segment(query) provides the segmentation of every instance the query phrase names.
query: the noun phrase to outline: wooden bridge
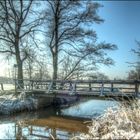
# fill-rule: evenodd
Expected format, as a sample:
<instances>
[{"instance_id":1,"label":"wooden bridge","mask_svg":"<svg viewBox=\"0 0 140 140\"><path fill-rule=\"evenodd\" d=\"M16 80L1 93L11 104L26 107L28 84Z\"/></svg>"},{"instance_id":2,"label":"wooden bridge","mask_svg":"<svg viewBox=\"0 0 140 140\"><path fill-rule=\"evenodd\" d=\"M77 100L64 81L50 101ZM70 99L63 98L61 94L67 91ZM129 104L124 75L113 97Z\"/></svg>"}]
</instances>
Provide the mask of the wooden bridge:
<instances>
[{"instance_id":1,"label":"wooden bridge","mask_svg":"<svg viewBox=\"0 0 140 140\"><path fill-rule=\"evenodd\" d=\"M44 92L44 96L52 93L56 93L58 95L72 95L89 96L138 96L139 94L139 87L140 81L136 80L113 80L72 80L64 80L66 81L58 80L54 81L48 80L24 80L24 90L26 91L35 93L39 95L40 92L43 96L42 92L43 94Z\"/></svg>"},{"instance_id":2,"label":"wooden bridge","mask_svg":"<svg viewBox=\"0 0 140 140\"><path fill-rule=\"evenodd\" d=\"M132 99L138 97L140 97L139 88L140 81L136 80L127 81L123 80L89 80L64 80L66 81L58 80L54 81L48 80L31 80L25 79L24 82L24 88L16 88L18 86L19 87L19 86L15 80L15 85L12 86L16 89L13 90L14 94L15 92L19 93L23 93L23 95L31 95L35 97L38 101L38 108L46 107L47 106L52 104L59 107L68 107L72 104L76 103L82 97L89 96L95 98L113 98L121 100L128 99ZM1 90L4 90L4 86L5 85L1 84ZM11 94L12 90L10 90Z\"/></svg>"},{"instance_id":3,"label":"wooden bridge","mask_svg":"<svg viewBox=\"0 0 140 140\"><path fill-rule=\"evenodd\" d=\"M139 87L140 81L138 80L64 80L66 81L58 80L54 81L48 80L32 80L24 79L24 88L17 89L15 88L16 92L23 92L21 91L30 92L31 92L37 95L35 96L50 96L55 94L56 95L70 95L89 96L135 96L135 97L139 95ZM4 90L3 85L1 82L1 90ZM16 87L18 85L14 86Z\"/></svg>"}]
</instances>

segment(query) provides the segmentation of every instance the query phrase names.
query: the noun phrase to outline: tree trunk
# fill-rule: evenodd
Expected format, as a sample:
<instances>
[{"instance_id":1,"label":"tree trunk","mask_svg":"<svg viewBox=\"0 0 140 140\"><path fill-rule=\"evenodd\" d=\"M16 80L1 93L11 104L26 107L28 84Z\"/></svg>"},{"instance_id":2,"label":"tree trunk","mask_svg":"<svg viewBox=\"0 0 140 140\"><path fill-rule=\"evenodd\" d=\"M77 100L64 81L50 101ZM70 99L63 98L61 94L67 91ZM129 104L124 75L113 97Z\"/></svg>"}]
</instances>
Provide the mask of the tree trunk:
<instances>
[{"instance_id":1,"label":"tree trunk","mask_svg":"<svg viewBox=\"0 0 140 140\"><path fill-rule=\"evenodd\" d=\"M54 32L54 42L55 42L54 46L51 50L53 59L53 88L56 89L56 82L54 81L56 81L58 77L57 78L58 72L58 51L59 45L58 44L59 40L58 42L59 38L58 40L59 36L58 38L59 28L59 16L60 12L59 14L60 10L60 1L56 1L55 10L55 20L54 18L55 22L55 23L54 27L55 25Z\"/></svg>"},{"instance_id":2,"label":"tree trunk","mask_svg":"<svg viewBox=\"0 0 140 140\"><path fill-rule=\"evenodd\" d=\"M18 72L17 75L17 85L16 86L18 89L23 88L24 88L23 79L23 63L21 59L20 54L18 42L19 41L18 38L15 46L16 55L17 69L18 69L17 72Z\"/></svg>"},{"instance_id":3,"label":"tree trunk","mask_svg":"<svg viewBox=\"0 0 140 140\"><path fill-rule=\"evenodd\" d=\"M23 77L23 64L21 60L18 62L17 61L18 68L18 72L17 77L18 81L17 79L18 84L17 87L18 89L23 88L24 88Z\"/></svg>"},{"instance_id":4,"label":"tree trunk","mask_svg":"<svg viewBox=\"0 0 140 140\"><path fill-rule=\"evenodd\" d=\"M29 75L29 79L32 79L32 68L30 60L29 61L29 69L28 73Z\"/></svg>"},{"instance_id":5,"label":"tree trunk","mask_svg":"<svg viewBox=\"0 0 140 140\"><path fill-rule=\"evenodd\" d=\"M57 80L57 76L58 66L58 62L57 64L58 59L57 54L54 54L53 57L53 80Z\"/></svg>"},{"instance_id":6,"label":"tree trunk","mask_svg":"<svg viewBox=\"0 0 140 140\"><path fill-rule=\"evenodd\" d=\"M53 88L56 89L56 82L55 82L57 79L58 65L58 55L59 54L55 53L53 55L53 82L54 80L53 84Z\"/></svg>"}]
</instances>

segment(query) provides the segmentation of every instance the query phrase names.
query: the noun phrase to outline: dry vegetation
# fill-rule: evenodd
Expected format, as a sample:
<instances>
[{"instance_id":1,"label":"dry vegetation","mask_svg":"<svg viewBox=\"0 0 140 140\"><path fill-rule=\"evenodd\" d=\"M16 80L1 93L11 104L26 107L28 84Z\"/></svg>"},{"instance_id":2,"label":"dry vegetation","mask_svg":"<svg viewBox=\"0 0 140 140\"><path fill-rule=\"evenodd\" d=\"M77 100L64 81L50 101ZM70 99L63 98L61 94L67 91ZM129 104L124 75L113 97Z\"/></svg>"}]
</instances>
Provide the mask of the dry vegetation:
<instances>
[{"instance_id":1,"label":"dry vegetation","mask_svg":"<svg viewBox=\"0 0 140 140\"><path fill-rule=\"evenodd\" d=\"M140 100L138 101L137 101L130 106L123 105L118 108L117 110L109 109L108 109L104 115L96 119L92 120L92 125L87 127L89 127L89 133L87 134L82 134L79 136L74 137L73 139L139 139L140 137Z\"/></svg>"}]
</instances>

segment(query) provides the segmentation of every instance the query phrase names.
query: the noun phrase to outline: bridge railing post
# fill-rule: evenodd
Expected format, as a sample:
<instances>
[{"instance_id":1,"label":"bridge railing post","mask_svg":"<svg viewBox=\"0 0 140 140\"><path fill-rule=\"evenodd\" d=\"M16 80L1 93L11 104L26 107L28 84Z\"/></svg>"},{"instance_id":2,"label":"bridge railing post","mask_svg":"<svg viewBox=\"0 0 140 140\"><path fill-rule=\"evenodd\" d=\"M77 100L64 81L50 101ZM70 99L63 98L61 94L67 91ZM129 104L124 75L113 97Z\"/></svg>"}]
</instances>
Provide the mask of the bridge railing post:
<instances>
[{"instance_id":1,"label":"bridge railing post","mask_svg":"<svg viewBox=\"0 0 140 140\"><path fill-rule=\"evenodd\" d=\"M89 83L89 91L92 91L91 83Z\"/></svg>"},{"instance_id":2,"label":"bridge railing post","mask_svg":"<svg viewBox=\"0 0 140 140\"><path fill-rule=\"evenodd\" d=\"M73 87L71 82L69 82L69 89L70 91L73 90L74 87Z\"/></svg>"},{"instance_id":3,"label":"bridge railing post","mask_svg":"<svg viewBox=\"0 0 140 140\"><path fill-rule=\"evenodd\" d=\"M77 88L76 82L74 85L74 92L76 92Z\"/></svg>"},{"instance_id":4,"label":"bridge railing post","mask_svg":"<svg viewBox=\"0 0 140 140\"><path fill-rule=\"evenodd\" d=\"M48 84L50 84L46 82L45 87L46 91L48 88Z\"/></svg>"},{"instance_id":5,"label":"bridge railing post","mask_svg":"<svg viewBox=\"0 0 140 140\"><path fill-rule=\"evenodd\" d=\"M114 91L113 82L111 82L111 92L113 92Z\"/></svg>"},{"instance_id":6,"label":"bridge railing post","mask_svg":"<svg viewBox=\"0 0 140 140\"><path fill-rule=\"evenodd\" d=\"M33 80L31 80L31 90L33 90Z\"/></svg>"},{"instance_id":7,"label":"bridge railing post","mask_svg":"<svg viewBox=\"0 0 140 140\"><path fill-rule=\"evenodd\" d=\"M104 82L102 80L101 89L100 96L104 96Z\"/></svg>"},{"instance_id":8,"label":"bridge railing post","mask_svg":"<svg viewBox=\"0 0 140 140\"><path fill-rule=\"evenodd\" d=\"M4 90L3 83L0 84L1 86L1 90Z\"/></svg>"},{"instance_id":9,"label":"bridge railing post","mask_svg":"<svg viewBox=\"0 0 140 140\"><path fill-rule=\"evenodd\" d=\"M135 82L135 96L138 96L139 90L139 85L137 79Z\"/></svg>"}]
</instances>

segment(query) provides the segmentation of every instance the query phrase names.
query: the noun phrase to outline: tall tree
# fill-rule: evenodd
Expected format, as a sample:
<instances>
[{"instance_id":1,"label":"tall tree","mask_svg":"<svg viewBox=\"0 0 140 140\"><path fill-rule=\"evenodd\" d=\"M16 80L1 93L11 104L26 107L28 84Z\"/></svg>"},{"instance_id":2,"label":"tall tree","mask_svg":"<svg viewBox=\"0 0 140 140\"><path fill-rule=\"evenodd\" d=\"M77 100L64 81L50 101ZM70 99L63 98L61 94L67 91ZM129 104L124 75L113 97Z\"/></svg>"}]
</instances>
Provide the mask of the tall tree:
<instances>
[{"instance_id":1,"label":"tall tree","mask_svg":"<svg viewBox=\"0 0 140 140\"><path fill-rule=\"evenodd\" d=\"M22 0L16 1L10 0L6 0L4 1L0 1L0 45L1 43L0 49L0 53L5 53L15 57L16 62L18 71L17 77L18 79L18 85L22 87L23 87L23 63L27 58L29 54L26 48L28 46L24 46L24 41L28 39L27 38L33 37L33 34L30 33L34 33L35 29L40 23L40 21L41 17L37 18L37 12L36 14L33 10L33 0L26 1Z\"/></svg>"},{"instance_id":2,"label":"tall tree","mask_svg":"<svg viewBox=\"0 0 140 140\"><path fill-rule=\"evenodd\" d=\"M87 63L91 65L95 65L97 63L111 64L113 63L112 59L105 57L106 55L103 50L112 50L116 49L116 45L102 42L104 43L97 44L96 42L97 38L96 33L93 29L93 24L96 23L98 24L103 22L103 18L102 20L97 13L98 10L101 5L97 3L92 1L74 0L47 0L46 21L46 25L47 29L46 33L47 43L47 47L49 47L52 56L53 74L52 78L55 80L58 78L58 66L60 66L60 61L64 61L59 58L65 59L64 54L65 54L69 55L75 59L75 63L73 65L70 72L63 78L66 79L79 67L79 63ZM84 62L82 61L87 60Z\"/></svg>"}]
</instances>

